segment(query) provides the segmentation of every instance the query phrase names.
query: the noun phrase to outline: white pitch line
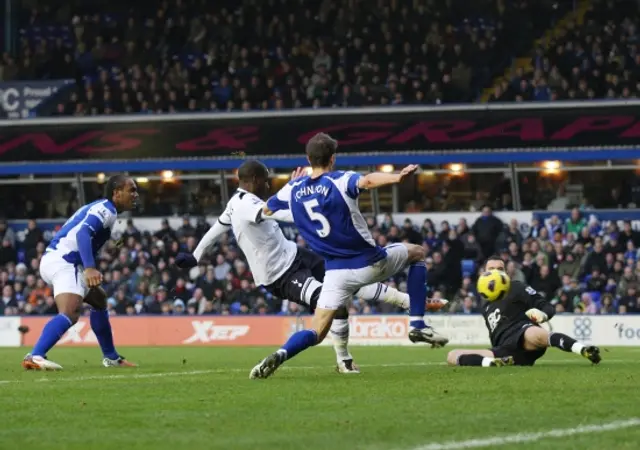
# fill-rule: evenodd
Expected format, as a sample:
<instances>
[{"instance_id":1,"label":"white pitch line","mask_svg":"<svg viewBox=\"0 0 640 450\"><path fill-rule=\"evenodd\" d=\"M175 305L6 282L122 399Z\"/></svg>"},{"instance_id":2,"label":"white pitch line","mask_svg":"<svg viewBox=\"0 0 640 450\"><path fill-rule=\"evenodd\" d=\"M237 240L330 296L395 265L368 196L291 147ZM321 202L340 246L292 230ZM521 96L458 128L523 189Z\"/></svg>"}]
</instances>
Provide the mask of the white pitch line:
<instances>
[{"instance_id":1,"label":"white pitch line","mask_svg":"<svg viewBox=\"0 0 640 450\"><path fill-rule=\"evenodd\" d=\"M251 368L228 368L226 369L216 369L185 371L164 372L148 373L135 373L133 369L104 369L107 370L121 370L128 373L74 377L55 377L52 373L52 377L31 379L15 380L0 380L0 385L36 382L36 383L61 382L75 382L99 380L139 379L189 376L211 374L238 373L249 372ZM446 362L414 362L409 363L369 364L361 364L360 367L380 367L384 368L393 367L414 367L437 366L445 366ZM574 359L543 361L541 365L574 363L589 364L581 359L574 358ZM329 366L285 366L280 370L308 370L325 369ZM605 360L602 364L630 363L628 364L640 363L640 361L616 359L612 360ZM501 370L497 369L478 368L478 370Z\"/></svg>"},{"instance_id":2,"label":"white pitch line","mask_svg":"<svg viewBox=\"0 0 640 450\"><path fill-rule=\"evenodd\" d=\"M561 438L581 434L598 433L640 426L640 418L630 418L630 419L615 421L603 424L583 425L571 428L557 429L553 429L548 431L531 433L520 433L459 441L452 441L440 443L435 443L417 447L411 450L455 450L476 448L501 446L511 444L519 444L537 441L550 438Z\"/></svg>"}]
</instances>

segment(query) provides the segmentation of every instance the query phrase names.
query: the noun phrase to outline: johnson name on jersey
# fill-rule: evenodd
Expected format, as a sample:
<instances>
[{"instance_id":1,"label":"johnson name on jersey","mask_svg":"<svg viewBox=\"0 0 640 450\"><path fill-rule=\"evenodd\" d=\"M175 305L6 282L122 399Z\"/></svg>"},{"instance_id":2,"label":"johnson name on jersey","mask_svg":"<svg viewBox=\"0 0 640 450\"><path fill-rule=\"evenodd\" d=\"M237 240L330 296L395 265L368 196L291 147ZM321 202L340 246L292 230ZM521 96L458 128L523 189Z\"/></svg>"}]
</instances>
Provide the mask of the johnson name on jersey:
<instances>
[{"instance_id":1,"label":"johnson name on jersey","mask_svg":"<svg viewBox=\"0 0 640 450\"><path fill-rule=\"evenodd\" d=\"M290 208L295 223L300 233L311 249L325 258L327 270L338 269L356 269L372 265L386 256L385 250L376 244L358 207L358 198L360 191L358 184L361 175L354 172L337 171L325 173L315 179L308 176L293 180L286 185L275 195L268 200L267 207L274 212Z\"/></svg>"},{"instance_id":2,"label":"johnson name on jersey","mask_svg":"<svg viewBox=\"0 0 640 450\"><path fill-rule=\"evenodd\" d=\"M70 263L77 265L82 265L82 260L80 254L78 240L78 235L81 230L87 230L91 236L91 249L94 256L95 257L104 244L110 239L112 228L117 218L117 210L111 201L106 199L102 199L83 206L72 215L65 223L50 242L47 248L47 252L60 252L63 258Z\"/></svg>"}]
</instances>

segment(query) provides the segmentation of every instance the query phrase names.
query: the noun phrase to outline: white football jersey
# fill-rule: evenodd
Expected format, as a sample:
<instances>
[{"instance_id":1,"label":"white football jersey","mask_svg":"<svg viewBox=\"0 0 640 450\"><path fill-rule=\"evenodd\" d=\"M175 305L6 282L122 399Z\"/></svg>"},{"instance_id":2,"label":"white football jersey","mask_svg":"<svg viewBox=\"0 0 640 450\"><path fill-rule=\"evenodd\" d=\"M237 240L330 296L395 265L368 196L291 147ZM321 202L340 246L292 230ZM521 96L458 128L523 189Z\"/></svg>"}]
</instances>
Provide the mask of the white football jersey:
<instances>
[{"instance_id":1,"label":"white football jersey","mask_svg":"<svg viewBox=\"0 0 640 450\"><path fill-rule=\"evenodd\" d=\"M230 199L224 212L218 217L218 221L222 226L231 227L240 248L245 255L256 284L266 286L276 282L291 266L297 254L297 247L295 243L286 239L276 220L264 219L262 213L265 202L253 194L243 189L239 189ZM208 247L207 242L201 242L198 247ZM196 256L199 260L200 253ZM203 241L207 238L206 234Z\"/></svg>"}]
</instances>

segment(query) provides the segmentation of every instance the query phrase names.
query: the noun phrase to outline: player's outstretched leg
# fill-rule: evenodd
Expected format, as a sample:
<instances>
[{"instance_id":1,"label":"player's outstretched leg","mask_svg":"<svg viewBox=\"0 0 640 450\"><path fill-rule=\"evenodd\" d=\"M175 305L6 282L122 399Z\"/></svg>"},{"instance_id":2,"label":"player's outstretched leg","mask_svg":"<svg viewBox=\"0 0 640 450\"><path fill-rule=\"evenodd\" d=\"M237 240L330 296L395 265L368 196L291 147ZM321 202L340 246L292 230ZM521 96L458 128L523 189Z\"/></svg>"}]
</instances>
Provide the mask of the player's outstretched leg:
<instances>
[{"instance_id":1,"label":"player's outstretched leg","mask_svg":"<svg viewBox=\"0 0 640 450\"><path fill-rule=\"evenodd\" d=\"M490 350L453 350L448 353L447 360L447 364L454 366L468 366L491 367L497 367L514 365L514 358L511 356L497 358Z\"/></svg>"},{"instance_id":2,"label":"player's outstretched leg","mask_svg":"<svg viewBox=\"0 0 640 450\"><path fill-rule=\"evenodd\" d=\"M45 326L32 352L26 355L22 363L23 367L28 370L61 370L62 366L46 358L47 354L66 332L70 328L78 321L83 298L79 295L70 293L63 293L56 296L55 299L59 314L53 317Z\"/></svg>"},{"instance_id":3,"label":"player's outstretched leg","mask_svg":"<svg viewBox=\"0 0 640 450\"><path fill-rule=\"evenodd\" d=\"M572 352L582 356L590 361L594 364L599 364L601 361L600 349L595 346L587 346L565 334L554 332L550 333L546 330L540 327L535 327L531 326L525 331L524 338L524 348L527 350L537 349L550 347L554 347L566 352Z\"/></svg>"},{"instance_id":4,"label":"player's outstretched leg","mask_svg":"<svg viewBox=\"0 0 640 450\"><path fill-rule=\"evenodd\" d=\"M375 283L363 287L358 290L356 294L357 296L367 302L381 302L388 303L397 307L399 307L405 310L409 309L410 303L408 294L401 292L394 288L381 283Z\"/></svg>"},{"instance_id":5,"label":"player's outstretched leg","mask_svg":"<svg viewBox=\"0 0 640 450\"><path fill-rule=\"evenodd\" d=\"M600 349L595 346L587 346L564 334L555 332L549 334L548 341L549 346L555 347L567 352L572 352L581 355L590 361L595 364L599 364L601 360Z\"/></svg>"},{"instance_id":6,"label":"player's outstretched leg","mask_svg":"<svg viewBox=\"0 0 640 450\"><path fill-rule=\"evenodd\" d=\"M294 357L299 353L322 342L329 331L337 310L316 308L313 319L312 329L298 331L292 335L284 345L280 349L263 360L250 371L250 379L258 379L267 378L273 374L284 362Z\"/></svg>"},{"instance_id":7,"label":"player's outstretched leg","mask_svg":"<svg viewBox=\"0 0 640 450\"><path fill-rule=\"evenodd\" d=\"M424 259L425 253L422 247L415 245L407 244L408 256L408 260L410 264L407 283L410 305L410 325L409 338L413 343L422 342L430 343L434 347L442 347L448 343L448 339L436 332L424 322L424 316L426 307L427 287L427 271Z\"/></svg>"},{"instance_id":8,"label":"player's outstretched leg","mask_svg":"<svg viewBox=\"0 0 640 450\"><path fill-rule=\"evenodd\" d=\"M400 291L382 283L370 284L359 289L356 295L367 302L384 302L406 310L410 310L410 301L409 294ZM443 299L427 299L426 309L433 312L438 311L448 304L448 301Z\"/></svg>"}]
</instances>

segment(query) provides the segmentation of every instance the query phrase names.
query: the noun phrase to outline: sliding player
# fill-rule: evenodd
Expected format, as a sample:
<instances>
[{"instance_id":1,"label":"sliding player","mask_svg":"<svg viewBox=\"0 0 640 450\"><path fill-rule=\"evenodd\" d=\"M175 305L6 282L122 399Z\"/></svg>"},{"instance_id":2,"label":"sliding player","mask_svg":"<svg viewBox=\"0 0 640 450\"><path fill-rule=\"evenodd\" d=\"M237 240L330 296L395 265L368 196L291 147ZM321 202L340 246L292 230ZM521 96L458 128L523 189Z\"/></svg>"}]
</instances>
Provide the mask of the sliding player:
<instances>
[{"instance_id":1,"label":"sliding player","mask_svg":"<svg viewBox=\"0 0 640 450\"><path fill-rule=\"evenodd\" d=\"M375 244L356 201L362 189L371 189L398 183L416 171L417 166L408 166L398 174L374 173L363 176L353 172L334 171L338 142L321 132L310 139L306 146L306 154L312 169L311 175L292 180L274 196L270 198L264 211L267 215L290 210L300 233L311 249L325 259L325 279L318 299L311 329L300 331L292 335L282 348L266 358L251 371L250 378L267 378L276 371L279 366L302 351L323 341L339 311L346 306L357 291L365 286L386 280L409 265L408 288L410 303L410 326L409 339L414 342L426 342L436 346L443 346L449 341L424 323L426 280L425 252L421 246L409 244L393 244L383 248Z\"/></svg>"},{"instance_id":2,"label":"sliding player","mask_svg":"<svg viewBox=\"0 0 640 450\"><path fill-rule=\"evenodd\" d=\"M532 288L518 281L511 281L505 271L504 261L500 257L492 256L486 263L484 270L478 281L478 291L488 302L483 308L483 314L493 348L489 350L454 350L448 353L447 361L450 365L469 366L481 366L485 367L511 365L531 366L544 355L548 347L555 347L563 351L577 353L597 365L601 360L599 347L585 345L564 334L555 332L550 333L539 325L551 319L555 313L555 308Z\"/></svg>"},{"instance_id":3,"label":"sliding player","mask_svg":"<svg viewBox=\"0 0 640 450\"><path fill-rule=\"evenodd\" d=\"M45 358L47 354L70 327L78 321L83 300L93 307L90 316L90 323L103 353L103 366L108 367L135 367L115 350L106 302L106 294L100 287L102 275L96 268L95 256L111 236L111 231L119 213L134 209L138 200L137 186L131 178L123 175L117 175L110 178L107 183L106 198L81 207L59 230L49 244L40 262L40 274L43 280L52 287L55 301L59 313L46 324L39 339L31 353L27 354L22 363L23 367L28 370L61 370L62 366Z\"/></svg>"},{"instance_id":4,"label":"sliding player","mask_svg":"<svg viewBox=\"0 0 640 450\"><path fill-rule=\"evenodd\" d=\"M175 263L182 268L194 267L222 235L231 229L235 236L239 246L245 255L256 284L261 285L276 296L315 309L325 275L324 261L316 254L298 246L293 242L286 239L275 220L266 220L263 216L264 198L268 191L269 174L266 166L257 160L250 160L243 163L238 170L239 188L229 201L226 208L218 220L204 236L192 254L179 253ZM337 357L337 370L341 373L358 373L359 370L347 348L349 333L349 328L347 307L341 307L331 325L331 332ZM383 284L378 283L361 287L357 294L367 301L383 301L407 309L409 301L407 295ZM291 214L287 211L283 211L269 218L292 222ZM301 169L293 174L294 179L301 174Z\"/></svg>"}]
</instances>

